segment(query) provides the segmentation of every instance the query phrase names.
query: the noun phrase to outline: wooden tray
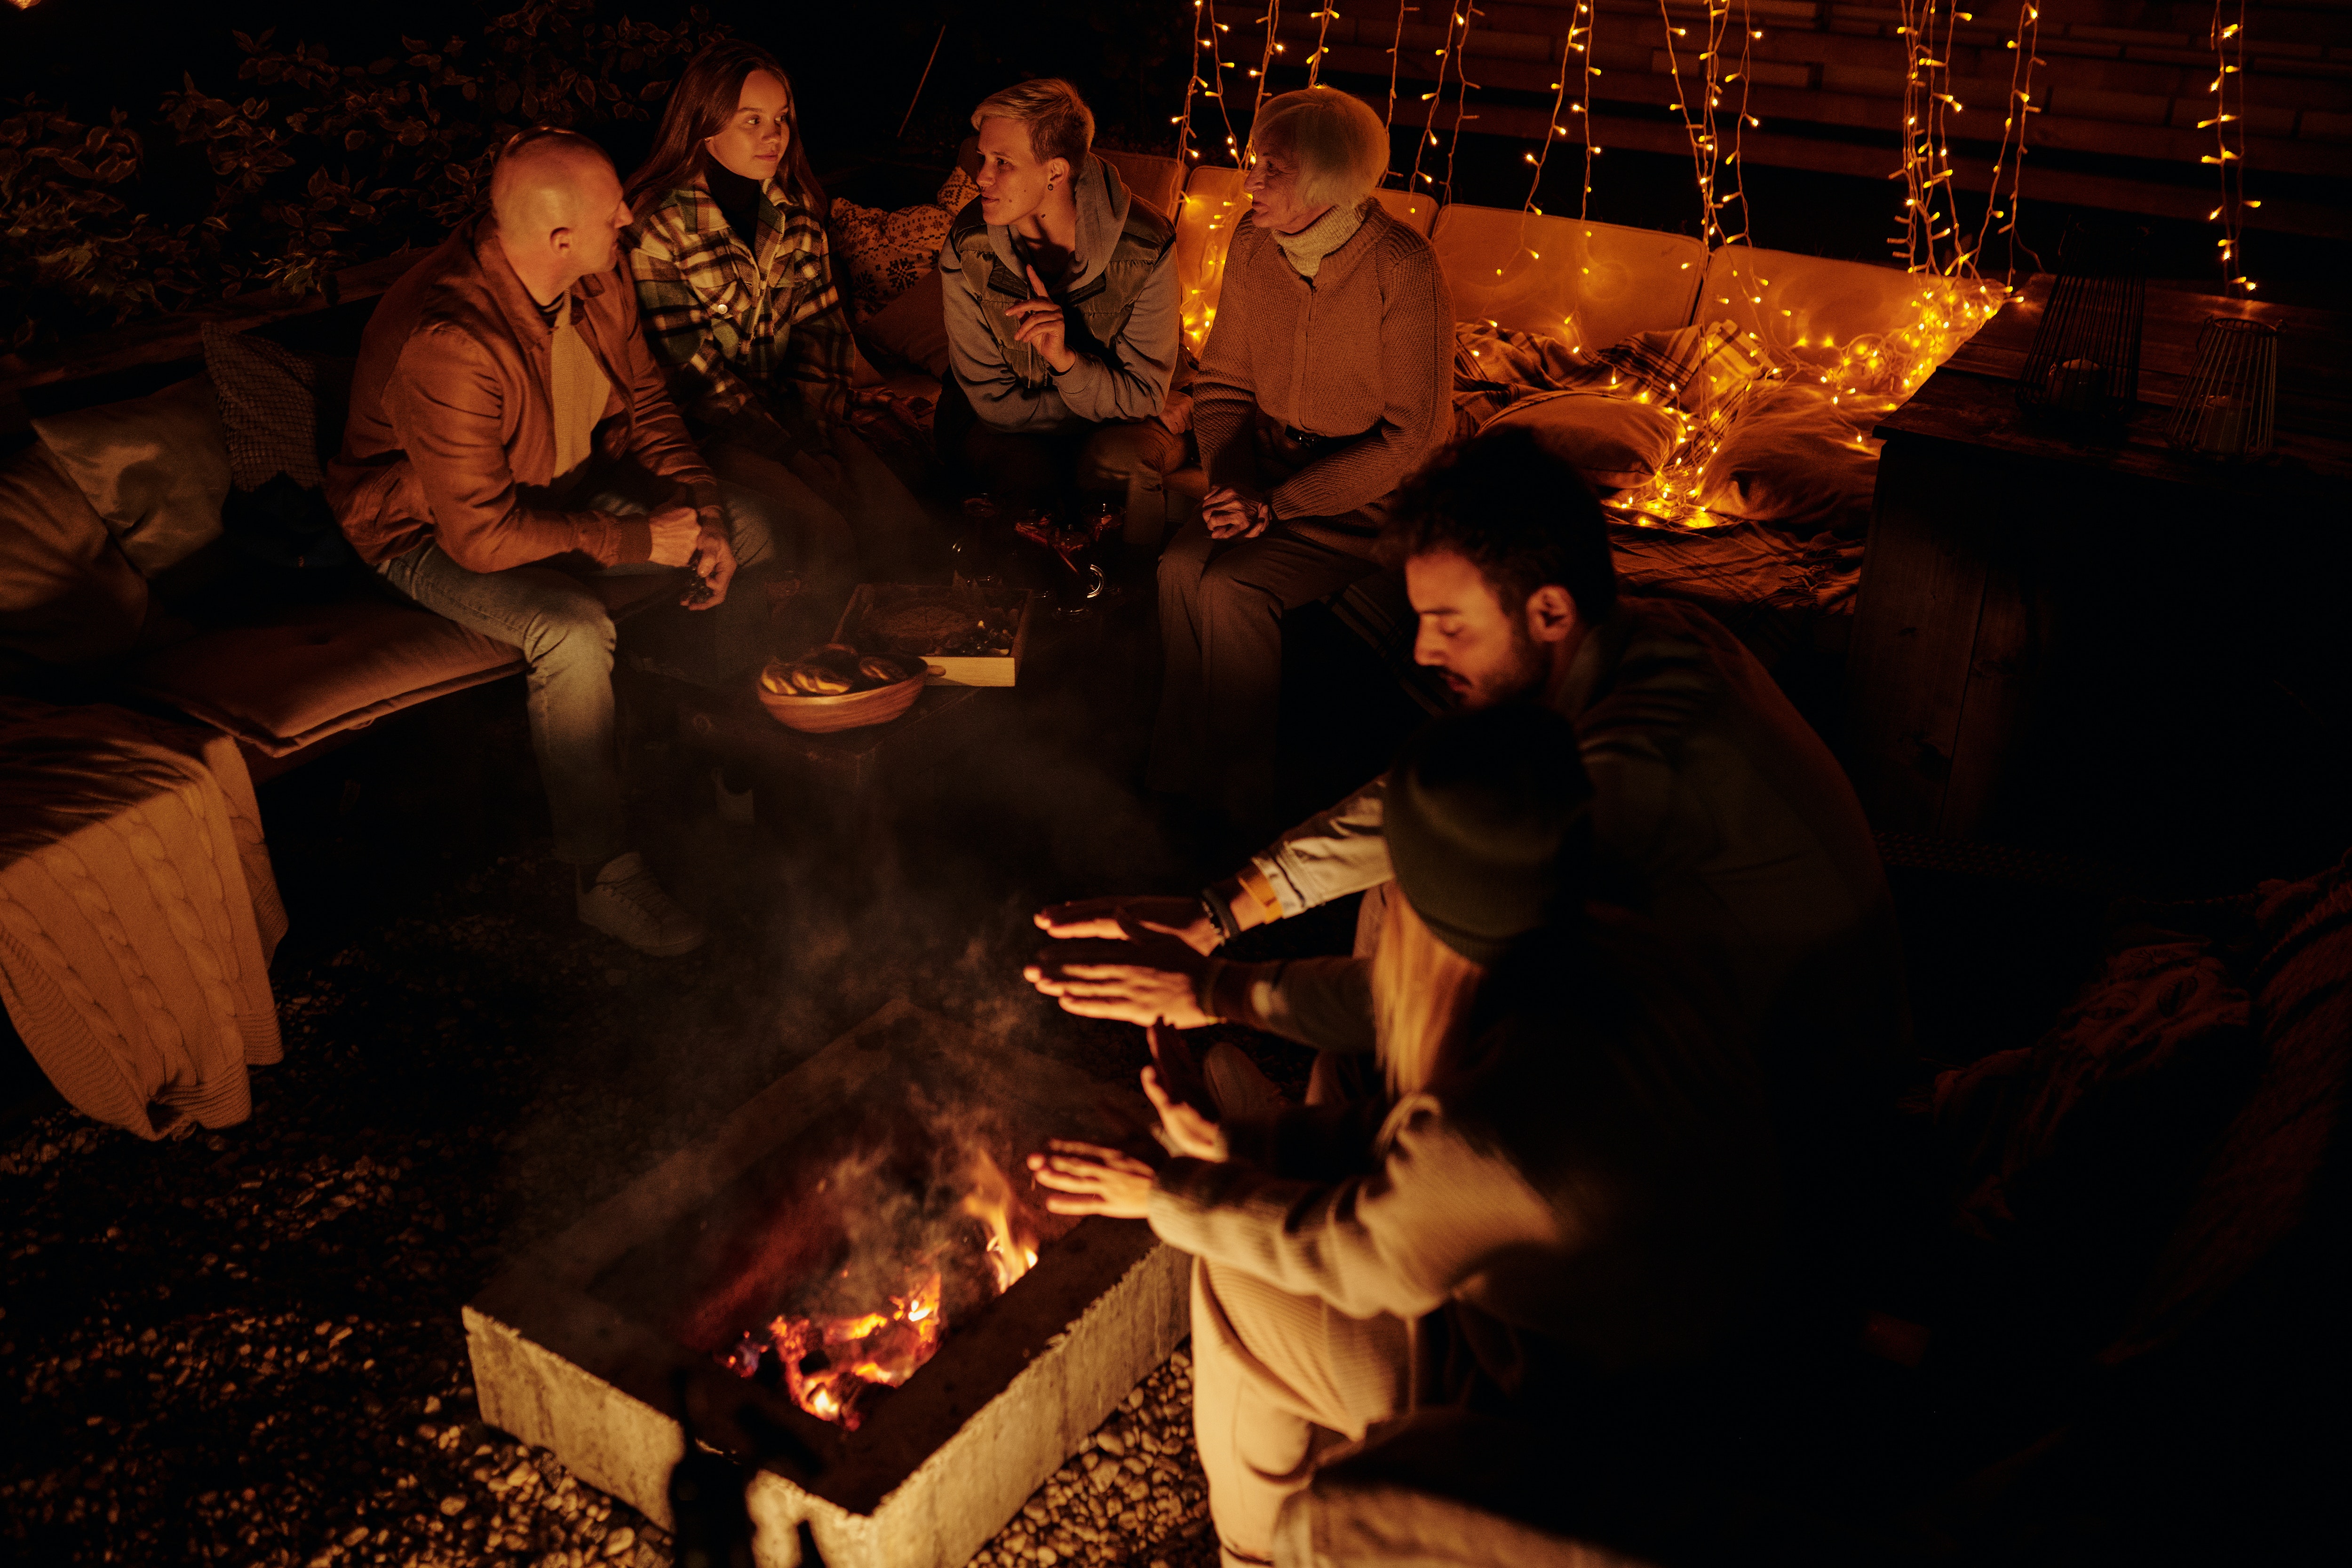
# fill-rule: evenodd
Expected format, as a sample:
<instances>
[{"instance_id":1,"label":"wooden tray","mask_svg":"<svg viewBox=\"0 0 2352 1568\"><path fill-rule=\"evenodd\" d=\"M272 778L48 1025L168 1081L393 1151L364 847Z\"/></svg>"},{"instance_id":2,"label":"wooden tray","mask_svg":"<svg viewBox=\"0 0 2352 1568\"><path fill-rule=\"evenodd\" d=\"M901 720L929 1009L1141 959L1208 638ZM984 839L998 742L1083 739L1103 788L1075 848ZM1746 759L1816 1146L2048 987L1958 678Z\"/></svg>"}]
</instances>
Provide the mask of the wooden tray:
<instances>
[{"instance_id":1,"label":"wooden tray","mask_svg":"<svg viewBox=\"0 0 2352 1568\"><path fill-rule=\"evenodd\" d=\"M948 655L932 653L921 654L930 669L927 685L1008 687L1015 685L1034 616L1037 595L1034 590L997 589L900 584L861 584L856 588L835 629L832 641L856 645L862 652L885 652L877 642L872 647L860 633L868 611L914 602L933 602L998 609L1018 608L1012 652L1006 655Z\"/></svg>"}]
</instances>

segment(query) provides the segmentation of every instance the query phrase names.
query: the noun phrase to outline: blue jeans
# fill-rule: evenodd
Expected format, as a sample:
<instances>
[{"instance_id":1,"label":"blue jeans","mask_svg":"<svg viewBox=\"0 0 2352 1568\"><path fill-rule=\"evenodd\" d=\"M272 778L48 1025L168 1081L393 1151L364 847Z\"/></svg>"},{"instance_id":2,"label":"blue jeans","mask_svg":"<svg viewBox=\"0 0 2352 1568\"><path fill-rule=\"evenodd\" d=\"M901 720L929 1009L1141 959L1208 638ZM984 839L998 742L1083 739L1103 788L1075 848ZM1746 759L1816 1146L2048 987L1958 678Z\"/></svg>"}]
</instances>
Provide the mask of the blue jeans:
<instances>
[{"instance_id":1,"label":"blue jeans","mask_svg":"<svg viewBox=\"0 0 2352 1568\"><path fill-rule=\"evenodd\" d=\"M616 630L604 602L578 574L541 564L485 573L468 571L430 541L376 566L383 580L409 601L486 636L519 648L528 663L528 709L533 746L551 812L557 858L593 872L624 852L626 847L622 790L614 738L612 669ZM764 656L767 603L763 584L773 553L767 504L760 494L722 481L719 486L739 570L724 602L700 613L720 618L717 630L730 674L747 669ZM605 477L599 487L574 505L627 517L649 512L644 476L624 471ZM608 569L608 573L672 573L683 595L688 579L678 569L635 563Z\"/></svg>"}]
</instances>

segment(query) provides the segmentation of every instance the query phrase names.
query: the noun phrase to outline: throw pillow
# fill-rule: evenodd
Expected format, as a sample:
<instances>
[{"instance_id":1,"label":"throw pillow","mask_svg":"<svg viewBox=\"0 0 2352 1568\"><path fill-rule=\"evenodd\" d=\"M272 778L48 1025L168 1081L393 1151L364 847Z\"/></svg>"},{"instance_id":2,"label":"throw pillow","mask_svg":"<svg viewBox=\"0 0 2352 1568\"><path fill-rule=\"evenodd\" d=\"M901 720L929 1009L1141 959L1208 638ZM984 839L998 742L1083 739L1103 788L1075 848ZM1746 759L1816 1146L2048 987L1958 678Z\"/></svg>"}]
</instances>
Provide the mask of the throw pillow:
<instances>
[{"instance_id":1,"label":"throw pillow","mask_svg":"<svg viewBox=\"0 0 2352 1568\"><path fill-rule=\"evenodd\" d=\"M930 204L891 211L865 207L840 197L833 202L828 226L855 323L863 324L897 300L933 270L956 212L978 192L975 183L960 169L953 172Z\"/></svg>"},{"instance_id":2,"label":"throw pillow","mask_svg":"<svg viewBox=\"0 0 2352 1568\"><path fill-rule=\"evenodd\" d=\"M1485 423L1480 432L1509 428L1528 428L1546 453L1575 466L1597 490L1621 490L1645 483L1675 451L1680 439L1681 421L1670 409L1607 393L1569 391L1534 393L1522 398Z\"/></svg>"},{"instance_id":3,"label":"throw pillow","mask_svg":"<svg viewBox=\"0 0 2352 1568\"><path fill-rule=\"evenodd\" d=\"M355 562L323 493L324 466L341 441L352 361L301 352L208 322L202 336L226 436L233 486L223 506L223 529L240 552L274 566L310 569L345 567Z\"/></svg>"},{"instance_id":4,"label":"throw pillow","mask_svg":"<svg viewBox=\"0 0 2352 1568\"><path fill-rule=\"evenodd\" d=\"M1767 365L1743 344L1738 324L1726 319L1710 325L1635 334L1602 351L1600 358L1615 369L1621 378L1657 399L1674 403L1703 421L1723 408L1767 373Z\"/></svg>"},{"instance_id":5,"label":"throw pillow","mask_svg":"<svg viewBox=\"0 0 2352 1568\"><path fill-rule=\"evenodd\" d=\"M151 579L222 535L222 507L231 486L226 434L209 377L200 374L148 396L34 420L32 426L52 457L106 522L132 564Z\"/></svg>"},{"instance_id":6,"label":"throw pillow","mask_svg":"<svg viewBox=\"0 0 2352 1568\"><path fill-rule=\"evenodd\" d=\"M1823 530L1859 538L1867 528L1881 443L1871 439L1826 389L1793 383L1773 388L1741 409L1706 463L1700 480L1701 505L1717 516L1766 523L1805 538Z\"/></svg>"},{"instance_id":7,"label":"throw pillow","mask_svg":"<svg viewBox=\"0 0 2352 1568\"><path fill-rule=\"evenodd\" d=\"M875 358L908 366L941 379L947 375L950 362L941 281L935 267L861 324L858 336Z\"/></svg>"},{"instance_id":8,"label":"throw pillow","mask_svg":"<svg viewBox=\"0 0 2352 1568\"><path fill-rule=\"evenodd\" d=\"M0 646L48 663L70 664L126 652L138 635L148 607L148 584L118 547L110 523L92 508L81 489L44 448L35 445L0 462Z\"/></svg>"}]
</instances>

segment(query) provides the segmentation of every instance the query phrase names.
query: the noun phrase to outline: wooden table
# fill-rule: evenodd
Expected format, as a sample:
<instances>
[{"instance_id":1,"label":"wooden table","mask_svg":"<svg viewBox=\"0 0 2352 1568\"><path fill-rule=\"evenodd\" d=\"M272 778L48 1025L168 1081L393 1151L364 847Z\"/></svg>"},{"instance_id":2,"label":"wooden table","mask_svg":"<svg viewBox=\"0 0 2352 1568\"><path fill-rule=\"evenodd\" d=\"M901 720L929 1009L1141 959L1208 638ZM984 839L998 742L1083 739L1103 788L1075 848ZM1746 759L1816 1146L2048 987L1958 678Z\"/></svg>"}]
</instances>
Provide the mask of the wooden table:
<instances>
[{"instance_id":1,"label":"wooden table","mask_svg":"<svg viewBox=\"0 0 2352 1568\"><path fill-rule=\"evenodd\" d=\"M2223 299L2157 284L2148 288L2138 406L2120 441L2094 444L2022 424L2014 391L2053 280L2040 275L1875 432L1885 441L1849 661L1848 766L1875 825L1884 830L2046 841L2066 849L2133 852L2183 810L2209 819L2264 809L2245 773L2269 768L2273 810L2319 810L2345 796L2346 669L2352 669L2343 598L2352 562L2346 491L2352 479L2352 316ZM2276 455L2266 463L2218 465L2175 453L2162 433L2189 373L2199 326L2213 313L2248 316L2282 328Z\"/></svg>"}]
</instances>

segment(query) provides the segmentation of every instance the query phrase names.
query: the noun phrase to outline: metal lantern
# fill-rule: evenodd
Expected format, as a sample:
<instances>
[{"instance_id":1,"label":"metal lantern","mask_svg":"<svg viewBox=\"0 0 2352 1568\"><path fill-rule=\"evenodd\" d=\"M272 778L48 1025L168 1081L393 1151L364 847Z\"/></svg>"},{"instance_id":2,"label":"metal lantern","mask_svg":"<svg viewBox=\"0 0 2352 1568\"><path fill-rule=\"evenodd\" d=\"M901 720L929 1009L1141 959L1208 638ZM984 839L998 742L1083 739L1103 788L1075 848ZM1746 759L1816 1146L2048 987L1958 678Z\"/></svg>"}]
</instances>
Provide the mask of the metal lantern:
<instances>
[{"instance_id":1,"label":"metal lantern","mask_svg":"<svg viewBox=\"0 0 2352 1568\"><path fill-rule=\"evenodd\" d=\"M2173 445L2201 456L2222 460L2251 460L2268 456L2273 445L2279 333L2277 328L2238 316L2209 317L2200 328L2189 383L2176 405L2166 436Z\"/></svg>"},{"instance_id":2,"label":"metal lantern","mask_svg":"<svg viewBox=\"0 0 2352 1568\"><path fill-rule=\"evenodd\" d=\"M2070 234L2016 392L2021 412L2039 422L2083 427L2114 427L2126 421L2137 402L2146 280L2130 238L2077 230Z\"/></svg>"}]
</instances>

